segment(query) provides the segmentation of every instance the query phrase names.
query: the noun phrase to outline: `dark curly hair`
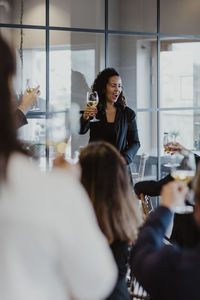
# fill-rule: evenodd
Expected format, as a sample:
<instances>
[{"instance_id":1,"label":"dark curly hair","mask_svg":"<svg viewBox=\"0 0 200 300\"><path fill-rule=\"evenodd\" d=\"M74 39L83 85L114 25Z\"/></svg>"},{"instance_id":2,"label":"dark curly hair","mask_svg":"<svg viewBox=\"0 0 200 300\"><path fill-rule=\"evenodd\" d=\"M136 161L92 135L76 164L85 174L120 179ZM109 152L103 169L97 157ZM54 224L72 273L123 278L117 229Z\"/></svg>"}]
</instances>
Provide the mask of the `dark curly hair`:
<instances>
[{"instance_id":1,"label":"dark curly hair","mask_svg":"<svg viewBox=\"0 0 200 300\"><path fill-rule=\"evenodd\" d=\"M106 86L111 76L120 76L118 72L113 68L106 68L98 74L92 86L92 91L97 91L99 97L98 112L99 113L105 114L106 104ZM114 105L123 109L125 109L126 105L126 100L122 90L119 96L117 101Z\"/></svg>"}]
</instances>

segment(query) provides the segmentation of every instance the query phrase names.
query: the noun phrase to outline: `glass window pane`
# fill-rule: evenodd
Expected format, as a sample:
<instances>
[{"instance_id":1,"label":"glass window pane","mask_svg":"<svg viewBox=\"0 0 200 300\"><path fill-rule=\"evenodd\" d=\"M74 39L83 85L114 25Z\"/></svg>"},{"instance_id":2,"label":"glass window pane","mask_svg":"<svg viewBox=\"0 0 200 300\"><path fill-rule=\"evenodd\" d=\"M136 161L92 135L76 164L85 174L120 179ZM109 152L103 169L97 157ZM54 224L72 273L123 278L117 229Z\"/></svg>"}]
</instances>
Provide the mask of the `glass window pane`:
<instances>
[{"instance_id":1,"label":"glass window pane","mask_svg":"<svg viewBox=\"0 0 200 300\"><path fill-rule=\"evenodd\" d=\"M200 40L193 40L169 39L167 40L162 40L161 43L160 64L161 100L161 107L187 107L200 106Z\"/></svg>"},{"instance_id":2,"label":"glass window pane","mask_svg":"<svg viewBox=\"0 0 200 300\"><path fill-rule=\"evenodd\" d=\"M51 31L50 36L50 110L53 111L65 110L71 106L71 103L77 103L80 107L80 109L84 109L86 105L86 95L88 90L91 86L98 72L104 68L105 64L105 45L104 43L105 39L103 34L83 33L74 33L59 31ZM71 143L72 147L71 152L73 157L74 151L79 150L79 146L85 146L88 142L88 134L84 135L77 135L73 137Z\"/></svg>"},{"instance_id":3,"label":"glass window pane","mask_svg":"<svg viewBox=\"0 0 200 300\"><path fill-rule=\"evenodd\" d=\"M126 96L128 105L132 108L149 108L156 107L157 103L157 46L156 37L137 36L121 35L109 35L109 65L117 69L121 75Z\"/></svg>"},{"instance_id":4,"label":"glass window pane","mask_svg":"<svg viewBox=\"0 0 200 300\"><path fill-rule=\"evenodd\" d=\"M182 1L176 0L160 0L160 29L161 33L182 34L189 34L196 35L200 34L200 4L199 0L180 0Z\"/></svg>"},{"instance_id":5,"label":"glass window pane","mask_svg":"<svg viewBox=\"0 0 200 300\"><path fill-rule=\"evenodd\" d=\"M122 0L124 1L116 0L108 0L109 6L109 29L114 30L123 30L141 32L156 32L157 28L157 0Z\"/></svg>"},{"instance_id":6,"label":"glass window pane","mask_svg":"<svg viewBox=\"0 0 200 300\"><path fill-rule=\"evenodd\" d=\"M79 33L74 33L59 31L52 31L50 34L50 43L51 41L50 50L50 105L53 110L62 110L70 107L72 101L79 104L81 109L84 109L86 105L86 93L91 86L97 74L105 66L105 55L104 36L103 34Z\"/></svg>"},{"instance_id":7,"label":"glass window pane","mask_svg":"<svg viewBox=\"0 0 200 300\"><path fill-rule=\"evenodd\" d=\"M50 25L53 26L71 27L82 28L104 29L105 25L105 8L104 1L100 0L64 0L66 1L60 0L50 0Z\"/></svg>"},{"instance_id":8,"label":"glass window pane","mask_svg":"<svg viewBox=\"0 0 200 300\"><path fill-rule=\"evenodd\" d=\"M46 110L46 58L45 35L45 31L41 30L25 29L19 30L21 29L6 28L2 28L1 31L2 34L6 39L15 51L16 53L17 68L17 72L14 84L16 93L19 97L20 102L21 96L27 87L26 83L29 78L31 87L34 88L39 85L41 93L38 99L38 104L37 113ZM32 113L36 113L35 109Z\"/></svg>"},{"instance_id":9,"label":"glass window pane","mask_svg":"<svg viewBox=\"0 0 200 300\"><path fill-rule=\"evenodd\" d=\"M161 177L165 176L170 173L170 169L171 168L167 167L167 163L172 163L177 162L178 157L173 158L168 154L164 152L163 142L163 138L164 132L167 132L176 135L176 141L183 145L186 148L200 155L200 110L172 110L170 111L165 111L161 112L161 118L160 116L161 124L160 136L161 146Z\"/></svg>"},{"instance_id":10,"label":"glass window pane","mask_svg":"<svg viewBox=\"0 0 200 300\"><path fill-rule=\"evenodd\" d=\"M156 179L157 177L157 166L158 162L157 157L157 113L155 112L138 112L136 113L137 119L137 124L139 137L141 145L141 146L135 158L134 159L132 166L132 171L134 172L138 172L139 164L142 152L143 153L145 153L149 155L149 157L146 162L145 171L144 176L147 176L153 178L151 179Z\"/></svg>"},{"instance_id":11,"label":"glass window pane","mask_svg":"<svg viewBox=\"0 0 200 300\"><path fill-rule=\"evenodd\" d=\"M160 134L161 142L163 139L163 133L166 132L172 133L176 135L176 140L188 149L193 150L200 150L200 111L198 110L171 110L169 111L162 111L161 114L161 129ZM163 153L163 146L162 149L161 153Z\"/></svg>"},{"instance_id":12,"label":"glass window pane","mask_svg":"<svg viewBox=\"0 0 200 300\"><path fill-rule=\"evenodd\" d=\"M5 23L20 24L21 19L22 20L22 24L31 25L45 25L45 12L46 8L45 7L46 1L44 0L23 0L25 1L17 0L10 0L8 1L0 1L6 3L4 6L3 3L0 7L0 16L1 22Z\"/></svg>"}]
</instances>

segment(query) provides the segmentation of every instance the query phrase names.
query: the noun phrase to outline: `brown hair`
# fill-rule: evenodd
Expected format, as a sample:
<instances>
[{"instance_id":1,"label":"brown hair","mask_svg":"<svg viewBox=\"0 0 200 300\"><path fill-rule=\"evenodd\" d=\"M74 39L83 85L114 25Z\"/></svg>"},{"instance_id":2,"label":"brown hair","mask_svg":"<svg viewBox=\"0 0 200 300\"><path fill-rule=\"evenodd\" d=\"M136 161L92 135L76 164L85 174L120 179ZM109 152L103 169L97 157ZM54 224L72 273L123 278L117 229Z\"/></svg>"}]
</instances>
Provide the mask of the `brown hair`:
<instances>
[{"instance_id":1,"label":"brown hair","mask_svg":"<svg viewBox=\"0 0 200 300\"><path fill-rule=\"evenodd\" d=\"M194 179L193 183L194 197L195 203L198 203L200 207L200 164L198 164L198 166L195 178Z\"/></svg>"},{"instance_id":2,"label":"brown hair","mask_svg":"<svg viewBox=\"0 0 200 300\"><path fill-rule=\"evenodd\" d=\"M82 175L81 180L92 202L100 228L107 238L110 243L118 239L124 241L133 242L136 237L138 225L139 225L139 214L137 210L136 200L131 189L127 172L123 159L117 150L111 145L105 142L94 142L96 143L91 143L82 150L80 154L80 164L82 168Z\"/></svg>"},{"instance_id":3,"label":"brown hair","mask_svg":"<svg viewBox=\"0 0 200 300\"><path fill-rule=\"evenodd\" d=\"M21 151L21 147L17 139L16 126L14 115L13 105L12 100L12 93L10 88L10 84L12 79L12 77L15 73L16 68L15 64L15 60L11 50L5 41L4 41L0 35L0 62L1 60L0 67L0 101L0 179L6 179L6 172L8 160L11 153L15 151Z\"/></svg>"}]
</instances>

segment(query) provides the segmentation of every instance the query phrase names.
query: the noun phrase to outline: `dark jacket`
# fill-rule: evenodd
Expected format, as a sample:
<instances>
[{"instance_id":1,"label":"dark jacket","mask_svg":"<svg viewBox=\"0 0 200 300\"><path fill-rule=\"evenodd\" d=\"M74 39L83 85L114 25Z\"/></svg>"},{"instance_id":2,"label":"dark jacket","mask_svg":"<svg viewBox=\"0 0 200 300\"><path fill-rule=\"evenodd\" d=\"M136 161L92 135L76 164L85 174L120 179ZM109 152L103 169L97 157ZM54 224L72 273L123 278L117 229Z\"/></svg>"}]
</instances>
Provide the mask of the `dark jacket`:
<instances>
[{"instance_id":1,"label":"dark jacket","mask_svg":"<svg viewBox=\"0 0 200 300\"><path fill-rule=\"evenodd\" d=\"M133 272L137 279L150 295L150 300L178 300L176 299L187 300L189 299L196 300L200 299L199 287L200 279L200 243L194 248L190 250L186 250L170 245L163 245L163 239L168 226L170 224L173 214L168 208L160 206L149 218L139 233L138 239L132 251L131 264Z\"/></svg>"},{"instance_id":2,"label":"dark jacket","mask_svg":"<svg viewBox=\"0 0 200 300\"><path fill-rule=\"evenodd\" d=\"M126 109L117 108L116 117L115 116L113 137L111 141L106 140L106 124L107 122L106 115L100 114L96 115L99 120L100 118L100 122L90 122L90 120L85 121L81 116L81 123L80 134L85 134L90 128L90 135L89 142L98 141L105 141L109 142L114 145L123 156L126 160L129 165L133 160L140 146L136 121L135 116L136 116L134 111L128 107L124 108Z\"/></svg>"},{"instance_id":3,"label":"dark jacket","mask_svg":"<svg viewBox=\"0 0 200 300\"><path fill-rule=\"evenodd\" d=\"M16 112L17 127L18 128L19 128L27 124L28 124L26 116L25 116L21 110L17 109Z\"/></svg>"}]
</instances>

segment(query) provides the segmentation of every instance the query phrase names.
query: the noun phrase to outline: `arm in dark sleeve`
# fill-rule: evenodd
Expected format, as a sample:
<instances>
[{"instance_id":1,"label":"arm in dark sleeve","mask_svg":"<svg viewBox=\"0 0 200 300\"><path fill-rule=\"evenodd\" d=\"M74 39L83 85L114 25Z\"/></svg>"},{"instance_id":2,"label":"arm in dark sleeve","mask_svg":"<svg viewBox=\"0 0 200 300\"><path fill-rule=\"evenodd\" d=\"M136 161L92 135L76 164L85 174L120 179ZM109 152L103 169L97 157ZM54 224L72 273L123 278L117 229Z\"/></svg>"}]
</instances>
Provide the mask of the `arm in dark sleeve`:
<instances>
[{"instance_id":1,"label":"arm in dark sleeve","mask_svg":"<svg viewBox=\"0 0 200 300\"><path fill-rule=\"evenodd\" d=\"M88 119L89 120L84 120L83 116L81 116L80 121L80 132L78 133L83 134L84 134L89 130L90 126L90 120Z\"/></svg>"},{"instance_id":2,"label":"arm in dark sleeve","mask_svg":"<svg viewBox=\"0 0 200 300\"><path fill-rule=\"evenodd\" d=\"M200 160L200 156L196 154L193 155L195 156L196 168L198 165Z\"/></svg>"},{"instance_id":3,"label":"arm in dark sleeve","mask_svg":"<svg viewBox=\"0 0 200 300\"><path fill-rule=\"evenodd\" d=\"M154 180L148 181L141 181L135 184L134 188L135 194L139 196L142 193L146 195L153 196L159 196L161 192L163 185L173 180L173 179L170 174L158 181L152 181Z\"/></svg>"},{"instance_id":4,"label":"arm in dark sleeve","mask_svg":"<svg viewBox=\"0 0 200 300\"><path fill-rule=\"evenodd\" d=\"M16 112L17 128L19 128L27 124L28 124L27 118L26 117L20 109L17 109Z\"/></svg>"},{"instance_id":5,"label":"arm in dark sleeve","mask_svg":"<svg viewBox=\"0 0 200 300\"><path fill-rule=\"evenodd\" d=\"M151 214L149 218L146 222L144 226L142 227L135 245L132 250L131 257L131 265L132 271L134 275L137 279L147 291L153 294L155 293L158 286L161 291L163 285L166 286L166 282L170 285L169 280L171 280L169 273L173 272L173 268L176 268L176 260L178 256L180 251L174 247L170 245L164 245L163 240L165 233L173 217L173 213L166 207L160 206L155 212Z\"/></svg>"},{"instance_id":6,"label":"arm in dark sleeve","mask_svg":"<svg viewBox=\"0 0 200 300\"><path fill-rule=\"evenodd\" d=\"M132 163L133 160L137 152L140 147L140 142L139 140L137 126L135 116L135 112L131 110L127 113L129 113L128 119L128 123L127 140L127 145L126 149L122 154L126 160L128 165L129 164Z\"/></svg>"}]
</instances>

